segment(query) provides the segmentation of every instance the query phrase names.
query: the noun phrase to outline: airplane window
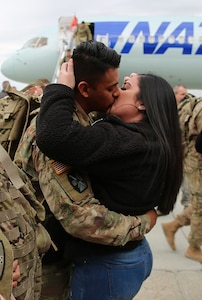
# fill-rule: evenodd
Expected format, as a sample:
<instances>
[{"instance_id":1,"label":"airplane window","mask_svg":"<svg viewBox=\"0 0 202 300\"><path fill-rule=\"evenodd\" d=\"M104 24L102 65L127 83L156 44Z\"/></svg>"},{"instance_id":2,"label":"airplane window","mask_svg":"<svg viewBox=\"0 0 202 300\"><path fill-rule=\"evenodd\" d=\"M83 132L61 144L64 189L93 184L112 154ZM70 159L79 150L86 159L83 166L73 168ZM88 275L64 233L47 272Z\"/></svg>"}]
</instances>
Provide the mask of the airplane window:
<instances>
[{"instance_id":1,"label":"airplane window","mask_svg":"<svg viewBox=\"0 0 202 300\"><path fill-rule=\"evenodd\" d=\"M45 37L41 37L40 39L39 37L38 43L38 47L46 46L48 41L49 40Z\"/></svg>"},{"instance_id":2,"label":"airplane window","mask_svg":"<svg viewBox=\"0 0 202 300\"><path fill-rule=\"evenodd\" d=\"M185 37L183 36L179 36L178 40L180 44L183 44L185 41Z\"/></svg>"},{"instance_id":3,"label":"airplane window","mask_svg":"<svg viewBox=\"0 0 202 300\"><path fill-rule=\"evenodd\" d=\"M139 42L142 43L146 42L145 41L145 36L143 35L142 34L139 38Z\"/></svg>"},{"instance_id":4,"label":"airplane window","mask_svg":"<svg viewBox=\"0 0 202 300\"><path fill-rule=\"evenodd\" d=\"M155 41L155 37L153 36L149 36L148 39L149 44L150 43L154 43Z\"/></svg>"},{"instance_id":5,"label":"airplane window","mask_svg":"<svg viewBox=\"0 0 202 300\"><path fill-rule=\"evenodd\" d=\"M134 35L130 35L128 39L129 44L130 43L134 43L135 41L135 36Z\"/></svg>"},{"instance_id":6,"label":"airplane window","mask_svg":"<svg viewBox=\"0 0 202 300\"><path fill-rule=\"evenodd\" d=\"M123 36L119 35L118 38L118 42L123 42L124 40Z\"/></svg>"},{"instance_id":7,"label":"airplane window","mask_svg":"<svg viewBox=\"0 0 202 300\"><path fill-rule=\"evenodd\" d=\"M43 37L37 37L35 38L34 38L25 43L25 45L21 48L36 48L41 47L47 45L48 39L49 38Z\"/></svg>"},{"instance_id":8,"label":"airplane window","mask_svg":"<svg viewBox=\"0 0 202 300\"><path fill-rule=\"evenodd\" d=\"M188 43L193 44L194 42L194 37L193 36L189 36L188 39ZM202 39L201 40L202 42Z\"/></svg>"},{"instance_id":9,"label":"airplane window","mask_svg":"<svg viewBox=\"0 0 202 300\"><path fill-rule=\"evenodd\" d=\"M168 36L168 42L171 44L175 43L175 37L174 36L170 36L169 38Z\"/></svg>"},{"instance_id":10,"label":"airplane window","mask_svg":"<svg viewBox=\"0 0 202 300\"><path fill-rule=\"evenodd\" d=\"M159 43L163 43L164 41L164 37L165 36L162 35L158 36L158 41Z\"/></svg>"}]
</instances>

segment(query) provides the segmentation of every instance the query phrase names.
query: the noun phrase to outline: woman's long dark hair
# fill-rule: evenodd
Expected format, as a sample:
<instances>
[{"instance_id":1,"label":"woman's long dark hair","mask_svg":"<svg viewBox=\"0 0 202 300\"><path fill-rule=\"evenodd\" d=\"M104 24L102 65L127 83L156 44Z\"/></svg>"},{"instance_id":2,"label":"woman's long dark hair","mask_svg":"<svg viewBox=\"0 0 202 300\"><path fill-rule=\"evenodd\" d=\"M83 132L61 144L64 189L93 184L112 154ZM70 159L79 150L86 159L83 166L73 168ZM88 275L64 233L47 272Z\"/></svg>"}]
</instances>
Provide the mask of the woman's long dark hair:
<instances>
[{"instance_id":1,"label":"woman's long dark hair","mask_svg":"<svg viewBox=\"0 0 202 300\"><path fill-rule=\"evenodd\" d=\"M167 81L160 77L152 74L140 74L139 76L140 98L146 108L146 115L149 122L153 129L160 144L159 160L155 170L154 171L154 176L153 180L157 182L162 192L161 200L158 209L163 213L168 213L173 209L182 180L182 174L183 170L182 163L182 150L181 135L176 100L172 87L167 82ZM153 155L157 155L155 152Z\"/></svg>"}]
</instances>

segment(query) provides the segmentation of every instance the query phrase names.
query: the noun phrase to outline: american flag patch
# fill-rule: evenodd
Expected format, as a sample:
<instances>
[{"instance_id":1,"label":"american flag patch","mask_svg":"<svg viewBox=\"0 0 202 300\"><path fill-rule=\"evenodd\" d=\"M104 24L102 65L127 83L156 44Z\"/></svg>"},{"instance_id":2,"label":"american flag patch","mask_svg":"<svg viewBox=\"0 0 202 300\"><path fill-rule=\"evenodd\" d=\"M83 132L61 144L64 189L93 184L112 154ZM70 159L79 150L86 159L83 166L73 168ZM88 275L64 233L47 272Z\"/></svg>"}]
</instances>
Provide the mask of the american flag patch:
<instances>
[{"instance_id":1,"label":"american flag patch","mask_svg":"<svg viewBox=\"0 0 202 300\"><path fill-rule=\"evenodd\" d=\"M51 166L56 174L58 174L58 175L63 173L71 168L71 167L57 161L52 161L51 164Z\"/></svg>"}]
</instances>

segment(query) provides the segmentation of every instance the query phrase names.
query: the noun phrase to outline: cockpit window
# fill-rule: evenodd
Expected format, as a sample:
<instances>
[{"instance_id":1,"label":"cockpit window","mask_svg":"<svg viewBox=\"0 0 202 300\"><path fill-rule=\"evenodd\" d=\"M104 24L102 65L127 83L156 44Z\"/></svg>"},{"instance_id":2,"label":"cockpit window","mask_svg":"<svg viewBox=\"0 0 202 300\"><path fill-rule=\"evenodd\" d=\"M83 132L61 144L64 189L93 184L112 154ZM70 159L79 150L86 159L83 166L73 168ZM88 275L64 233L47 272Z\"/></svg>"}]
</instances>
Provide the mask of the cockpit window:
<instances>
[{"instance_id":1,"label":"cockpit window","mask_svg":"<svg viewBox=\"0 0 202 300\"><path fill-rule=\"evenodd\" d=\"M34 38L25 43L23 47L21 48L37 48L41 47L46 46L48 42L48 38L44 37L37 37L35 38Z\"/></svg>"}]
</instances>

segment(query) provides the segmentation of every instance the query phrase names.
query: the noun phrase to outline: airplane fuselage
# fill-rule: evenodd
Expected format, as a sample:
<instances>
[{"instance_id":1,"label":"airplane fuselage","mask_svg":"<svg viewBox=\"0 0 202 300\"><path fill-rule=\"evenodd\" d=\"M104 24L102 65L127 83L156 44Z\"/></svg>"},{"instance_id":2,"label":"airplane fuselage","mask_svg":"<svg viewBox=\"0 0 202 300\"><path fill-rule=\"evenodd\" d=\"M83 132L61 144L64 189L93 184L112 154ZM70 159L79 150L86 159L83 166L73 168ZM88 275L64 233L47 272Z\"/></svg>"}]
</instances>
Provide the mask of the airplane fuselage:
<instances>
[{"instance_id":1,"label":"airplane fuselage","mask_svg":"<svg viewBox=\"0 0 202 300\"><path fill-rule=\"evenodd\" d=\"M129 20L124 19L120 21L102 20L94 22L89 21L89 25L95 40L101 41L122 55L120 69L120 80L131 72L144 73L150 72L161 76L168 80L171 85L182 84L186 85L190 89L202 89L202 78L200 74L202 67L202 21L200 17L188 18L160 17L134 17ZM2 73L9 78L18 81L28 83L34 81L39 78L44 77L51 81L59 57L58 46L58 34L57 25L48 32L40 34L38 38L47 38L46 42L42 45L34 47L30 47L29 43L15 53L4 62L2 66Z\"/></svg>"}]
</instances>

